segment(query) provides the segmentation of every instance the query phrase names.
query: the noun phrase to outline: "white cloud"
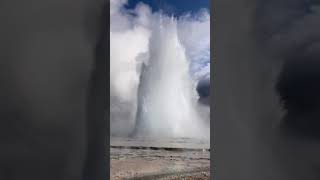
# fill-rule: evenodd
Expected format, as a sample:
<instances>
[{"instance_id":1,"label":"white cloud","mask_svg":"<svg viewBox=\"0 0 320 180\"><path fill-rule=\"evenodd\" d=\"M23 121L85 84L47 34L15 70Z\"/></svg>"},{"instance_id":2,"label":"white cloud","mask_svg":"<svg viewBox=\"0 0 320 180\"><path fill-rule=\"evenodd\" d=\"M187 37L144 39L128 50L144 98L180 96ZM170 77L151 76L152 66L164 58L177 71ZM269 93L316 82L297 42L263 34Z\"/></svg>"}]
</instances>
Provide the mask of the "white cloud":
<instances>
[{"instance_id":1,"label":"white cloud","mask_svg":"<svg viewBox=\"0 0 320 180\"><path fill-rule=\"evenodd\" d=\"M204 76L210 75L210 20L210 16L207 10L200 10L196 15L187 14L179 18L178 24L179 36L182 42L186 49L187 55L191 62L191 70L196 79L200 79Z\"/></svg>"}]
</instances>

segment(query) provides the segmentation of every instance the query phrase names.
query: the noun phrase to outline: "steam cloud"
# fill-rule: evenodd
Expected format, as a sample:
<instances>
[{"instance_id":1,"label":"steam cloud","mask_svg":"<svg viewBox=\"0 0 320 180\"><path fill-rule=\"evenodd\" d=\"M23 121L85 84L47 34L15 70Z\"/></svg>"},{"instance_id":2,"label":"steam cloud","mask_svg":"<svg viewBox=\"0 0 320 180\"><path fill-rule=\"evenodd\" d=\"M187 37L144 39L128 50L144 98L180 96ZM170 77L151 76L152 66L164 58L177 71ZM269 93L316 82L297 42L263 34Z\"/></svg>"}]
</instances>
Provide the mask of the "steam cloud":
<instances>
[{"instance_id":1,"label":"steam cloud","mask_svg":"<svg viewBox=\"0 0 320 180\"><path fill-rule=\"evenodd\" d=\"M128 0L111 0L110 5L110 96L110 121L112 135L127 135L132 132L136 124L137 100L139 82L141 71L142 63L148 61L148 55L150 51L150 40L152 37L152 30L159 26L159 17L170 17L162 12L152 12L150 7L139 2L134 9L127 9L124 7ZM177 32L178 38L185 51L185 56L189 64L190 72L193 78L191 83L195 84L200 79L209 78L210 71L209 67L210 47L210 14L205 10L200 10L197 14L193 15L189 14L184 15L175 20L177 25ZM208 113L208 110L201 113Z\"/></svg>"}]
</instances>

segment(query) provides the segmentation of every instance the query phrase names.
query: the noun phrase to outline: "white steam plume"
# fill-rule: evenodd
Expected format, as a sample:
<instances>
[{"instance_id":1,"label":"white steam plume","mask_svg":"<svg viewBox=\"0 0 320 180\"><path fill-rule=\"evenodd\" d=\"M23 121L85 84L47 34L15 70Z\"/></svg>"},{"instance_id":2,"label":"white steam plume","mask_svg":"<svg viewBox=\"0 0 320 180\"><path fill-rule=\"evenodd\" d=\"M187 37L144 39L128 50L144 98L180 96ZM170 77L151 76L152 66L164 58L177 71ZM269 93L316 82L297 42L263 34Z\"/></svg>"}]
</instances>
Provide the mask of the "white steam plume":
<instances>
[{"instance_id":1,"label":"white steam plume","mask_svg":"<svg viewBox=\"0 0 320 180\"><path fill-rule=\"evenodd\" d=\"M132 132L136 123L137 99L140 74L141 74L141 63L147 63L152 57L151 52L150 39L154 38L152 35L155 28L159 26L159 13L152 13L149 6L139 3L133 10L129 10L123 7L128 2L125 0L111 0L110 7L110 67L110 94L111 100L110 105L111 117L111 135L126 135ZM196 16L186 15L176 20L177 28L176 34L181 44L181 48L185 49L183 56L188 60L192 70L196 69L194 73L197 80L200 76L209 75L209 65L202 63L209 60L209 51L210 33L209 24L210 20L208 12L204 11L200 11ZM198 123L195 118L193 123ZM164 14L160 15L164 17L168 17ZM178 122L173 126L179 126Z\"/></svg>"}]
</instances>

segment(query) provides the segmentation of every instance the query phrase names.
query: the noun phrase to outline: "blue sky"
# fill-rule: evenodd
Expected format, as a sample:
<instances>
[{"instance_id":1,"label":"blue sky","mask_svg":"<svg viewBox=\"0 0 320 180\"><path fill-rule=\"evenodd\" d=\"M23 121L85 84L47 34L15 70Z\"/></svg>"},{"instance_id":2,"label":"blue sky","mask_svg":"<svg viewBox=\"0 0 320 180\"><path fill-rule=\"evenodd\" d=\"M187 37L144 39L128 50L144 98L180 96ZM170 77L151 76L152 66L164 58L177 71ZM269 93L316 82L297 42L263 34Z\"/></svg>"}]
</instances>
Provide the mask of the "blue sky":
<instances>
[{"instance_id":1,"label":"blue sky","mask_svg":"<svg viewBox=\"0 0 320 180\"><path fill-rule=\"evenodd\" d=\"M152 9L153 11L157 11L160 9L166 13L172 15L179 16L184 13L189 12L193 13L198 11L200 9L205 8L210 9L210 0L129 0L127 7L128 8L133 8L138 2L142 2L149 5Z\"/></svg>"}]
</instances>

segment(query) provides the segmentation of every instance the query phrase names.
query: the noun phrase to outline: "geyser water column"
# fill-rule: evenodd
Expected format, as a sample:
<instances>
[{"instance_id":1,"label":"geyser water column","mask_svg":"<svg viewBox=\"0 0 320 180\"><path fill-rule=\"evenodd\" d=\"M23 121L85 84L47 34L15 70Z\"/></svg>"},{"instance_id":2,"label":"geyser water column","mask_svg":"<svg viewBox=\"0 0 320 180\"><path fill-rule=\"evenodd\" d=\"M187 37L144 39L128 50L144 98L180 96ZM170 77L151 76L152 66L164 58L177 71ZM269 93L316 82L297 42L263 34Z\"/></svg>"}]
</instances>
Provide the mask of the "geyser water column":
<instances>
[{"instance_id":1,"label":"geyser water column","mask_svg":"<svg viewBox=\"0 0 320 180\"><path fill-rule=\"evenodd\" d=\"M196 103L198 96L195 89L193 81L190 76L189 69L189 63L186 56L184 48L178 38L177 26L177 22L175 18L164 16L158 14L154 16L152 28L152 34L149 43L149 54L142 66L138 95L137 123L134 134L144 136L150 136L189 137L197 137L201 136L203 131L200 129L201 122L196 110Z\"/></svg>"}]
</instances>

